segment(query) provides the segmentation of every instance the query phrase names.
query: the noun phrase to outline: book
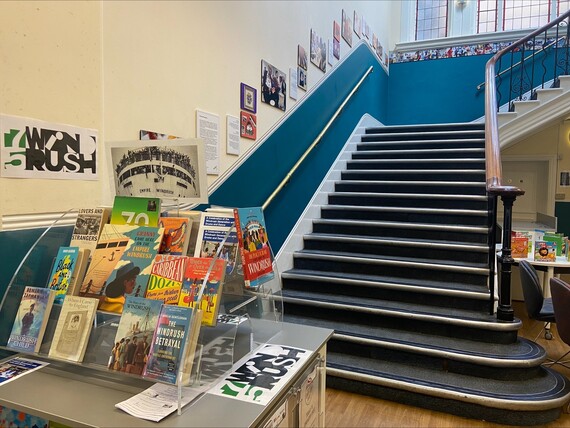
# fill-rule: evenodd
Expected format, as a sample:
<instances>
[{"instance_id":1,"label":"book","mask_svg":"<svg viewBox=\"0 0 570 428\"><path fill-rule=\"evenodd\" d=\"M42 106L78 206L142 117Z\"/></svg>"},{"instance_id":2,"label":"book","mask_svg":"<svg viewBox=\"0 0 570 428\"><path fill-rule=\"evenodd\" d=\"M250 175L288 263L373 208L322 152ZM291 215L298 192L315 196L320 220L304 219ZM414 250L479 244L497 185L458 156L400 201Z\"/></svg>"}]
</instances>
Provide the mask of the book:
<instances>
[{"instance_id":1,"label":"book","mask_svg":"<svg viewBox=\"0 0 570 428\"><path fill-rule=\"evenodd\" d=\"M171 384L178 384L178 376L180 371L182 384L188 383L190 377L201 320L201 311L191 308L172 305L163 305L160 312L158 323L155 329L149 352L148 361L143 374L146 378Z\"/></svg>"},{"instance_id":2,"label":"book","mask_svg":"<svg viewBox=\"0 0 570 428\"><path fill-rule=\"evenodd\" d=\"M245 287L256 290L264 283L274 278L272 258L263 212L261 207L250 207L248 208L235 208L234 211L235 224L243 268Z\"/></svg>"},{"instance_id":3,"label":"book","mask_svg":"<svg viewBox=\"0 0 570 428\"><path fill-rule=\"evenodd\" d=\"M79 247L60 247L56 256L50 275L49 274L48 288L56 291L55 304L62 304L72 280L73 274L76 268L79 255Z\"/></svg>"},{"instance_id":4,"label":"book","mask_svg":"<svg viewBox=\"0 0 570 428\"><path fill-rule=\"evenodd\" d=\"M564 236L562 233L546 232L545 232L542 238L543 241L547 241L554 242L556 245L556 256L561 256L566 254L563 254L563 250L565 249L564 240Z\"/></svg>"},{"instance_id":5,"label":"book","mask_svg":"<svg viewBox=\"0 0 570 428\"><path fill-rule=\"evenodd\" d=\"M158 227L160 212L161 202L160 198L148 198L128 196L115 196L110 219L110 224L124 225L124 224L144 226Z\"/></svg>"},{"instance_id":6,"label":"book","mask_svg":"<svg viewBox=\"0 0 570 428\"><path fill-rule=\"evenodd\" d=\"M202 310L202 325L215 326L217 322L217 317L221 300L221 296L225 274L227 261L223 259L202 258L192 257L187 261L178 305ZM202 290L200 304L198 304L198 299ZM207 274L208 276L205 284L203 284Z\"/></svg>"},{"instance_id":7,"label":"book","mask_svg":"<svg viewBox=\"0 0 570 428\"><path fill-rule=\"evenodd\" d=\"M91 253L90 249L84 248L80 248L78 256L76 262L76 266L72 274L67 292L67 294L74 295L78 295L81 283L86 273L87 267L89 263L90 252Z\"/></svg>"},{"instance_id":8,"label":"book","mask_svg":"<svg viewBox=\"0 0 570 428\"><path fill-rule=\"evenodd\" d=\"M84 356L96 312L98 303L98 299L76 296L67 296L63 303L49 351L49 357L62 359L77 362L81 362Z\"/></svg>"},{"instance_id":9,"label":"book","mask_svg":"<svg viewBox=\"0 0 570 428\"><path fill-rule=\"evenodd\" d=\"M104 225L108 223L111 211L110 208L80 208L78 214L72 234L70 246L75 246L81 249L88 249L91 254L95 250L99 237Z\"/></svg>"},{"instance_id":10,"label":"book","mask_svg":"<svg viewBox=\"0 0 570 428\"><path fill-rule=\"evenodd\" d=\"M26 286L23 293L17 312L7 346L9 348L16 351L35 353L39 352L44 334L56 293L56 291L47 288Z\"/></svg>"},{"instance_id":11,"label":"book","mask_svg":"<svg viewBox=\"0 0 570 428\"><path fill-rule=\"evenodd\" d=\"M535 261L552 262L556 261L556 242L538 240L540 241L535 241L534 258Z\"/></svg>"},{"instance_id":12,"label":"book","mask_svg":"<svg viewBox=\"0 0 570 428\"><path fill-rule=\"evenodd\" d=\"M159 253L163 254L180 255L187 255L190 240L191 224L191 220L187 217L168 217L160 216L158 226L164 228L164 235Z\"/></svg>"},{"instance_id":13,"label":"book","mask_svg":"<svg viewBox=\"0 0 570 428\"><path fill-rule=\"evenodd\" d=\"M162 301L146 299L142 297L127 296L122 314L120 319L115 338L115 344L113 347L109 362L109 369L119 371L141 375L143 373L155 328L158 323L158 318L162 305Z\"/></svg>"},{"instance_id":14,"label":"book","mask_svg":"<svg viewBox=\"0 0 570 428\"><path fill-rule=\"evenodd\" d=\"M0 306L0 346L6 346L12 331L21 300L26 286L10 284L5 292Z\"/></svg>"},{"instance_id":15,"label":"book","mask_svg":"<svg viewBox=\"0 0 570 428\"><path fill-rule=\"evenodd\" d=\"M145 297L149 299L159 300L166 304L178 304L185 272L186 268L186 264L189 257L182 256L158 254L155 257L151 270L149 278Z\"/></svg>"},{"instance_id":16,"label":"book","mask_svg":"<svg viewBox=\"0 0 570 428\"><path fill-rule=\"evenodd\" d=\"M79 294L83 296L96 297L102 300L98 308L103 311L121 313L125 300L125 296L130 295L141 297L145 296L152 264L157 253L163 236L163 228L129 225L120 225L108 224L104 229L102 237L110 238L110 242L115 244L101 249L101 254L96 250ZM120 246L121 248L115 256L114 251ZM109 232L107 237L107 228Z\"/></svg>"},{"instance_id":17,"label":"book","mask_svg":"<svg viewBox=\"0 0 570 428\"><path fill-rule=\"evenodd\" d=\"M511 236L511 256L514 258L528 258L528 253L529 255L528 248L529 238L525 236Z\"/></svg>"}]
</instances>

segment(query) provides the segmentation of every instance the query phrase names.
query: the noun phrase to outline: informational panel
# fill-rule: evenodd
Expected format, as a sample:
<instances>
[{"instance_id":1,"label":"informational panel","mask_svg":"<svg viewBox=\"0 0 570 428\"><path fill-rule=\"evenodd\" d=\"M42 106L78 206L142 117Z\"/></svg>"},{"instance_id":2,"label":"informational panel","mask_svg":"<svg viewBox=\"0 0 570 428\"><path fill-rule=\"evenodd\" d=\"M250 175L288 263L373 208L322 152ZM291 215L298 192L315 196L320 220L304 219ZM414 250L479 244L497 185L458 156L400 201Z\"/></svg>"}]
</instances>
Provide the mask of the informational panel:
<instances>
[{"instance_id":1,"label":"informational panel","mask_svg":"<svg viewBox=\"0 0 570 428\"><path fill-rule=\"evenodd\" d=\"M219 116L215 114L210 113L199 110L196 110L196 136L204 142L206 165L206 171L208 175L219 175Z\"/></svg>"},{"instance_id":2,"label":"informational panel","mask_svg":"<svg viewBox=\"0 0 570 428\"><path fill-rule=\"evenodd\" d=\"M226 115L226 121L227 141L226 152L227 154L238 155L240 154L240 125L239 118L231 115Z\"/></svg>"}]
</instances>

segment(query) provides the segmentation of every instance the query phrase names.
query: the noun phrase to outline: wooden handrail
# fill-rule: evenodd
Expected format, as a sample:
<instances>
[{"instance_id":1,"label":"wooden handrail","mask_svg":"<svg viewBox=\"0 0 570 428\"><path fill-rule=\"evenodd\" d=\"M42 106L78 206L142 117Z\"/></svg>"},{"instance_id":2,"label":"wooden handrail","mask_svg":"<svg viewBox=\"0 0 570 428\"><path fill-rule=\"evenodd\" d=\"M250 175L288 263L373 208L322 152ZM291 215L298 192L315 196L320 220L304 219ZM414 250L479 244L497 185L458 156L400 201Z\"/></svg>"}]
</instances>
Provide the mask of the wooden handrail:
<instances>
[{"instance_id":1,"label":"wooden handrail","mask_svg":"<svg viewBox=\"0 0 570 428\"><path fill-rule=\"evenodd\" d=\"M366 72L363 75L355 86L347 96L343 102L338 108L322 130L312 143L298 160L285 177L267 199L262 206L262 210L265 210L267 207L281 190L288 184L292 176L309 154L317 145L328 130L333 122L340 114L345 106L362 84L368 75L373 72L373 66L370 66Z\"/></svg>"}]
</instances>

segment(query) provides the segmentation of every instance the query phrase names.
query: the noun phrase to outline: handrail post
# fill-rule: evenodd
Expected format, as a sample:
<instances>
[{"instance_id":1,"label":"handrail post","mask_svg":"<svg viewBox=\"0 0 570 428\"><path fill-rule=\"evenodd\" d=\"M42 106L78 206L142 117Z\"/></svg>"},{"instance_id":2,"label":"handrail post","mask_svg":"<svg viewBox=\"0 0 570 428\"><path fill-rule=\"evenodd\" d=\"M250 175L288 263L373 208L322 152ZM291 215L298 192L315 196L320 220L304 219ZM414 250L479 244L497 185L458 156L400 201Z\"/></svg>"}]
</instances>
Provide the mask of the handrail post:
<instances>
[{"instance_id":1,"label":"handrail post","mask_svg":"<svg viewBox=\"0 0 570 428\"><path fill-rule=\"evenodd\" d=\"M511 282L512 266L514 263L511 253L512 212L513 205L516 198L516 194L501 195L504 208L504 214L501 256L499 258L501 265L500 285L499 302L497 312L497 319L504 321L514 321L514 313L511 302Z\"/></svg>"}]
</instances>

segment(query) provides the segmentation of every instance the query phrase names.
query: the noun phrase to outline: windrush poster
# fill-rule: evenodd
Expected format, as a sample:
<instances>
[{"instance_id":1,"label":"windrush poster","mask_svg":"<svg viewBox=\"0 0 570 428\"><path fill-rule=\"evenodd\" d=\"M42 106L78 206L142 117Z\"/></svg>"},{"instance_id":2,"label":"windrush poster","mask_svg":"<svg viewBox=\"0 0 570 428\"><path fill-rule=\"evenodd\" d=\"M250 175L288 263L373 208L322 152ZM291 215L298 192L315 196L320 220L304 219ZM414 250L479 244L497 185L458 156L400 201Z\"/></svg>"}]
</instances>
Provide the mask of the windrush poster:
<instances>
[{"instance_id":1,"label":"windrush poster","mask_svg":"<svg viewBox=\"0 0 570 428\"><path fill-rule=\"evenodd\" d=\"M64 179L85 180L98 180L97 144L98 133L95 129L82 128L22 117L5 115L0 115L0 176L7 178Z\"/></svg>"}]
</instances>

